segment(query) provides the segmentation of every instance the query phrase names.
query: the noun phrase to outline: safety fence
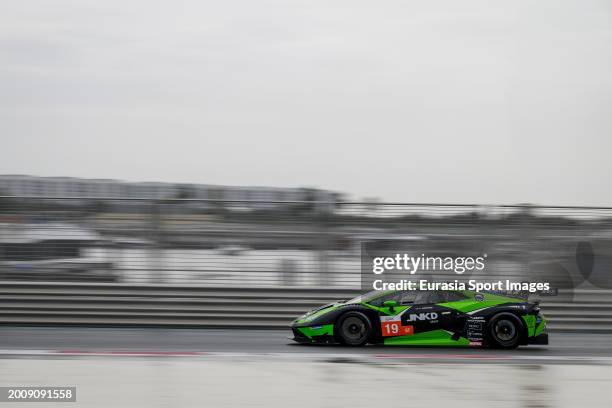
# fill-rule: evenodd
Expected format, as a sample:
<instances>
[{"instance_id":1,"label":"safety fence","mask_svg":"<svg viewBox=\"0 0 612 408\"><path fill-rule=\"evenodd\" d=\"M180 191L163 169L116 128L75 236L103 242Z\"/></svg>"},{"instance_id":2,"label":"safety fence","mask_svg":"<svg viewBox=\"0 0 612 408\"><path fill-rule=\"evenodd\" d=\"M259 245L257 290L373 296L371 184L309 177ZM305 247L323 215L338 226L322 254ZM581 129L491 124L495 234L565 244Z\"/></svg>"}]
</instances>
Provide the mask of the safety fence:
<instances>
[{"instance_id":1,"label":"safety fence","mask_svg":"<svg viewBox=\"0 0 612 408\"><path fill-rule=\"evenodd\" d=\"M587 287L612 290L612 208L515 205L438 204L323 201L284 201L114 198L86 197L26 197L2 196L0 200L0 281L61 282L218 286L259 287L324 287L340 289L358 289L360 284L361 246L364 242L399 243L415 254L488 255L486 275L524 277L542 269L560 276L560 288Z\"/></svg>"}]
</instances>

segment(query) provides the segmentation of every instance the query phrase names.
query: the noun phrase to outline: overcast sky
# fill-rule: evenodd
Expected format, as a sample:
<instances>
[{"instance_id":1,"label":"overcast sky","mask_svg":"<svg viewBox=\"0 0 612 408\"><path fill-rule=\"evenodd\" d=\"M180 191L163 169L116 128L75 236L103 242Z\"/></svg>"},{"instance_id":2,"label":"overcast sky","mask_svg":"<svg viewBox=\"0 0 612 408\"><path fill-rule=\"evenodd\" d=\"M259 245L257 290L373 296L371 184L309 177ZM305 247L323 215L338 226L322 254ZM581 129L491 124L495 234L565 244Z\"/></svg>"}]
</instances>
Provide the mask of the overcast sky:
<instances>
[{"instance_id":1,"label":"overcast sky","mask_svg":"<svg viewBox=\"0 0 612 408\"><path fill-rule=\"evenodd\" d=\"M222 1L82 0L3 0L0 6L0 174L24 174L239 185L310 186L343 191L353 198L374 197L395 201L612 205L612 1L569 1L430 1L226 0Z\"/></svg>"}]
</instances>

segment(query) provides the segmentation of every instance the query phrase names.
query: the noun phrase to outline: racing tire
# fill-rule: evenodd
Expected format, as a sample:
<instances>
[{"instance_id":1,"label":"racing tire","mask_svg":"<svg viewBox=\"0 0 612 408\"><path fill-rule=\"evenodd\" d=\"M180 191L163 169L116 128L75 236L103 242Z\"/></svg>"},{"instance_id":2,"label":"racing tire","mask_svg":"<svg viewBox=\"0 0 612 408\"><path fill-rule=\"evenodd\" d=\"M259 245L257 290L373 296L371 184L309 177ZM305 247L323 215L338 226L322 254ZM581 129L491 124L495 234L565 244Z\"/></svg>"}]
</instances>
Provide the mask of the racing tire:
<instances>
[{"instance_id":1,"label":"racing tire","mask_svg":"<svg viewBox=\"0 0 612 408\"><path fill-rule=\"evenodd\" d=\"M487 328L487 332L490 342L490 346L494 348L505 349L514 349L519 346L523 332L523 326L518 317L511 313L499 313L492 317L489 322Z\"/></svg>"},{"instance_id":2,"label":"racing tire","mask_svg":"<svg viewBox=\"0 0 612 408\"><path fill-rule=\"evenodd\" d=\"M340 316L335 325L336 329L335 332L337 340L342 344L355 347L365 345L370 339L373 332L372 325L369 319L365 314L355 311L348 312Z\"/></svg>"}]
</instances>

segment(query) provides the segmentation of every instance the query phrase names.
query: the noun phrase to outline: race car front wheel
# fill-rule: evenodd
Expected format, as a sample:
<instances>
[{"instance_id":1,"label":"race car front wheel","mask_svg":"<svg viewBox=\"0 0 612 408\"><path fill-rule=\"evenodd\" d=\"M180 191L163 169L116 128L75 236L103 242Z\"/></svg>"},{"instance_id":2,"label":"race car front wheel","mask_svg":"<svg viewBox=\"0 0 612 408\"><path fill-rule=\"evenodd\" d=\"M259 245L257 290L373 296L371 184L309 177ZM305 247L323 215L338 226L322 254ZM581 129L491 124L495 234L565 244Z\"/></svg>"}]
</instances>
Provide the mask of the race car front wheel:
<instances>
[{"instance_id":1,"label":"race car front wheel","mask_svg":"<svg viewBox=\"0 0 612 408\"><path fill-rule=\"evenodd\" d=\"M336 333L339 341L344 344L351 346L363 346L368 340L372 333L372 326L368 318L363 313L357 312L348 312L340 317L340 318L337 322L337 328Z\"/></svg>"},{"instance_id":2,"label":"race car front wheel","mask_svg":"<svg viewBox=\"0 0 612 408\"><path fill-rule=\"evenodd\" d=\"M521 338L522 326L520 322L516 316L510 313L501 313L494 316L490 321L488 326L489 330L489 336L493 347L508 349L512 349L518 347Z\"/></svg>"}]
</instances>

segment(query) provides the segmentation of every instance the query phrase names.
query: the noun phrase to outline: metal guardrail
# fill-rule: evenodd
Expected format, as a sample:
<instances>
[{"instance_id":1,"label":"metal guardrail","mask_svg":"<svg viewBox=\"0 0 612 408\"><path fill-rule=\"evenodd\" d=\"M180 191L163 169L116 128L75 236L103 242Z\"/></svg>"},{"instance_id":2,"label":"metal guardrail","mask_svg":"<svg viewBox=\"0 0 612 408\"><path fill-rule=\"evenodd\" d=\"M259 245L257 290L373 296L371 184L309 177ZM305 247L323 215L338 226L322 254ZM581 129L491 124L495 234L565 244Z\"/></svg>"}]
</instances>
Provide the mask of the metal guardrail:
<instances>
[{"instance_id":1,"label":"metal guardrail","mask_svg":"<svg viewBox=\"0 0 612 408\"><path fill-rule=\"evenodd\" d=\"M316 287L310 288L233 288L154 285L82 284L40 284L25 282L0 283L0 324L6 325L25 324L48 325L88 325L184 327L264 328L286 328L294 318L317 306L337 300L346 299L358 295L358 291ZM546 298L542 304L543 312L550 321L550 331L612 333L612 292L599 290L578 290L573 292L573 302L563 302L563 296Z\"/></svg>"}]
</instances>

